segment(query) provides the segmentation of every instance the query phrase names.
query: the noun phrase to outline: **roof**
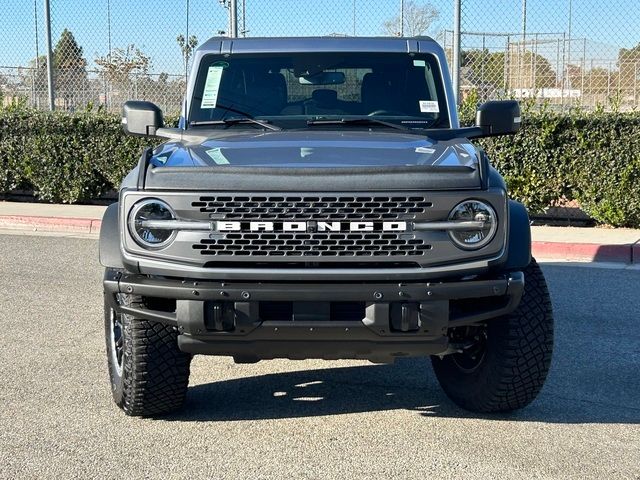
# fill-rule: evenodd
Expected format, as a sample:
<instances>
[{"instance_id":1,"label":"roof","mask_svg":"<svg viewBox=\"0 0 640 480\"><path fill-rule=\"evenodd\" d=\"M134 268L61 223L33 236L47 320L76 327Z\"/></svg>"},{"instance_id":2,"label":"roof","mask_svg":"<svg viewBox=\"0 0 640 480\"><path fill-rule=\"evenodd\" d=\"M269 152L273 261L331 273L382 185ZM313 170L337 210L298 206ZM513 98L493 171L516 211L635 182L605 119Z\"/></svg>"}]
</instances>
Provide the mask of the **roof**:
<instances>
[{"instance_id":1,"label":"roof","mask_svg":"<svg viewBox=\"0 0 640 480\"><path fill-rule=\"evenodd\" d=\"M306 51L311 52L362 52L366 51L377 52L432 52L441 48L431 37L419 37L415 38L401 37L332 37L259 37L239 38L213 37L199 47L198 51L202 53L247 53L292 52Z\"/></svg>"}]
</instances>

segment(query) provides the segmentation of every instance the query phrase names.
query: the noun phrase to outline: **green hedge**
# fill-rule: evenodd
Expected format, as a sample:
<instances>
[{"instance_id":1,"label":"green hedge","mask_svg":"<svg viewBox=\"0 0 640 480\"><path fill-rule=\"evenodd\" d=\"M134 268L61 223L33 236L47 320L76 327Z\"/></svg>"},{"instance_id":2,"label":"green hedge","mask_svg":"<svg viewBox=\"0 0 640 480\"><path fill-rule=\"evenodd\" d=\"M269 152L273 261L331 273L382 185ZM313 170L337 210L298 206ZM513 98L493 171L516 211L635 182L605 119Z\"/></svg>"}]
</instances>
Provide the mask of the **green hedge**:
<instances>
[{"instance_id":1,"label":"green hedge","mask_svg":"<svg viewBox=\"0 0 640 480\"><path fill-rule=\"evenodd\" d=\"M606 113L601 111L593 114L575 111L562 116L543 109L523 113L524 127L517 136L481 140L482 144L494 164L507 180L513 197L522 201L534 212L539 212L563 199L579 201L584 210L598 221L616 226L640 227L640 113ZM90 111L71 114L38 112L20 108L0 109L0 193L18 189L31 190L42 200L69 203L85 201L97 197L114 188L136 163L147 140L123 136L118 116L101 112Z\"/></svg>"},{"instance_id":2,"label":"green hedge","mask_svg":"<svg viewBox=\"0 0 640 480\"><path fill-rule=\"evenodd\" d=\"M0 193L18 189L33 190L37 197L45 201L72 203L98 197L118 184L138 159L145 143L143 139L125 136L121 130L119 116L89 111L73 114L40 112L22 109L0 109Z\"/></svg>"},{"instance_id":3,"label":"green hedge","mask_svg":"<svg viewBox=\"0 0 640 480\"><path fill-rule=\"evenodd\" d=\"M564 115L544 111L524 112L523 130L514 137L502 137L484 140L480 142L496 167L504 176L509 186L511 196L525 203L532 212L542 212L548 207L566 200L577 200L584 211L601 223L624 227L640 228L640 113L588 113L577 111Z\"/></svg>"}]
</instances>

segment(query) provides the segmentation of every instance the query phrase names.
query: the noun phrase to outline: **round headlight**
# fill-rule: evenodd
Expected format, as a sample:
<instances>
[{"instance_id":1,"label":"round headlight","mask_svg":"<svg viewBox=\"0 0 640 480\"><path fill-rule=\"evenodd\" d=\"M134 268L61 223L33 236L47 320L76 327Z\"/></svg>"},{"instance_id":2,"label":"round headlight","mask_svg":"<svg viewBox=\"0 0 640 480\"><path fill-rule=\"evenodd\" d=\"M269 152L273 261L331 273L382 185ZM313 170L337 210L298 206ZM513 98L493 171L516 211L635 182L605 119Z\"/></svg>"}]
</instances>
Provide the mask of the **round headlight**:
<instances>
[{"instance_id":1,"label":"round headlight","mask_svg":"<svg viewBox=\"0 0 640 480\"><path fill-rule=\"evenodd\" d=\"M451 229L449 232L450 237L457 246L464 249L478 249L488 244L492 239L497 229L497 218L495 212L492 207L485 203L477 200L467 200L457 205L450 213L448 219L455 223L470 222L474 222L473 227L468 229Z\"/></svg>"},{"instance_id":2,"label":"round headlight","mask_svg":"<svg viewBox=\"0 0 640 480\"><path fill-rule=\"evenodd\" d=\"M147 199L135 204L129 216L129 230L134 239L137 243L145 248L154 249L159 249L164 247L172 241L177 231L162 227L162 221L175 220L175 215L169 204L157 199Z\"/></svg>"}]
</instances>

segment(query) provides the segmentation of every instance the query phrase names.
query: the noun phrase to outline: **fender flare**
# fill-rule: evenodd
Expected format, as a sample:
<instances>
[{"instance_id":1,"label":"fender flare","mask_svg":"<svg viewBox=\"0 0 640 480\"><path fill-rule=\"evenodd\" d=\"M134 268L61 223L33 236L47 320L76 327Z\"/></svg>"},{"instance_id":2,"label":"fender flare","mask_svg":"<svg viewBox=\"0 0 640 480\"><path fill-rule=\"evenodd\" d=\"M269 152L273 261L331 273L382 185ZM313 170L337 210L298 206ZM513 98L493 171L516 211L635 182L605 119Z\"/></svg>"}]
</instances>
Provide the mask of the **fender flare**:
<instances>
[{"instance_id":1,"label":"fender flare","mask_svg":"<svg viewBox=\"0 0 640 480\"><path fill-rule=\"evenodd\" d=\"M506 263L504 267L508 270L519 270L528 266L531 261L531 234L530 223L528 213L524 205L513 200L509 200L509 223L507 259Z\"/></svg>"},{"instance_id":2,"label":"fender flare","mask_svg":"<svg viewBox=\"0 0 640 480\"><path fill-rule=\"evenodd\" d=\"M108 206L103 216L100 230L99 243L99 261L104 267L121 269L125 268L122 259L120 249L119 224L119 203L117 202Z\"/></svg>"}]
</instances>

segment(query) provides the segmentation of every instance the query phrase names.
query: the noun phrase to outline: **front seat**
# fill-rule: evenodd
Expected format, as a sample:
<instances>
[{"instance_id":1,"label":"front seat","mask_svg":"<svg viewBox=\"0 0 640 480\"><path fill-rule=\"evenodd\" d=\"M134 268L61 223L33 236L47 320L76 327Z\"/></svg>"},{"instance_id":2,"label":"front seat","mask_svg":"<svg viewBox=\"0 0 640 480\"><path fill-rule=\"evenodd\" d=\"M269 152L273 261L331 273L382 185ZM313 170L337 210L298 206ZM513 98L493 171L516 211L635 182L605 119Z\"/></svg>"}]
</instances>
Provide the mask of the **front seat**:
<instances>
[{"instance_id":1,"label":"front seat","mask_svg":"<svg viewBox=\"0 0 640 480\"><path fill-rule=\"evenodd\" d=\"M335 90L327 89L318 89L313 91L311 99L305 102L305 114L310 115L339 115L347 113L342 107L337 97L337 93Z\"/></svg>"},{"instance_id":2,"label":"front seat","mask_svg":"<svg viewBox=\"0 0 640 480\"><path fill-rule=\"evenodd\" d=\"M364 113L368 114L378 110L395 111L401 110L400 98L397 86L393 85L392 76L385 74L376 72L372 72L364 75L361 88L361 99Z\"/></svg>"}]
</instances>

